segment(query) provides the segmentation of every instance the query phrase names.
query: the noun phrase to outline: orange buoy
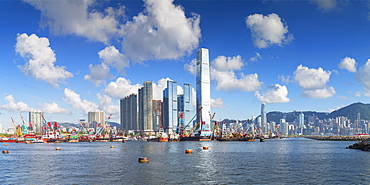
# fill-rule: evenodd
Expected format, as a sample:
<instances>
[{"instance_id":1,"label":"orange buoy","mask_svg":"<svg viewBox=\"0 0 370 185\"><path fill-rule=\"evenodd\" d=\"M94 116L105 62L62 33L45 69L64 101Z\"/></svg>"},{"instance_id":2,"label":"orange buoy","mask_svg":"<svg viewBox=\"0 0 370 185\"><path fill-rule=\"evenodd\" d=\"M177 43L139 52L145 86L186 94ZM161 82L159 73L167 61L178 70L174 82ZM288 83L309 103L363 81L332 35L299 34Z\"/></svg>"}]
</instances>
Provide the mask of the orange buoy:
<instances>
[{"instance_id":1,"label":"orange buoy","mask_svg":"<svg viewBox=\"0 0 370 185\"><path fill-rule=\"evenodd\" d=\"M8 146L8 144L4 144L4 146Z\"/></svg>"},{"instance_id":2,"label":"orange buoy","mask_svg":"<svg viewBox=\"0 0 370 185\"><path fill-rule=\"evenodd\" d=\"M115 148L115 146L110 146L110 148Z\"/></svg>"},{"instance_id":3,"label":"orange buoy","mask_svg":"<svg viewBox=\"0 0 370 185\"><path fill-rule=\"evenodd\" d=\"M2 153L9 153L9 151L7 150L3 150Z\"/></svg>"},{"instance_id":4,"label":"orange buoy","mask_svg":"<svg viewBox=\"0 0 370 185\"><path fill-rule=\"evenodd\" d=\"M61 150L61 148L59 147L54 148L57 150Z\"/></svg>"},{"instance_id":5,"label":"orange buoy","mask_svg":"<svg viewBox=\"0 0 370 185\"><path fill-rule=\"evenodd\" d=\"M208 150L210 148L206 146L205 147L204 145L203 150Z\"/></svg>"},{"instance_id":6,"label":"orange buoy","mask_svg":"<svg viewBox=\"0 0 370 185\"><path fill-rule=\"evenodd\" d=\"M142 163L146 163L149 162L149 158L147 157L139 157L138 162Z\"/></svg>"},{"instance_id":7,"label":"orange buoy","mask_svg":"<svg viewBox=\"0 0 370 185\"><path fill-rule=\"evenodd\" d=\"M188 149L186 150L185 151L186 154L191 154L192 152L192 150L190 149Z\"/></svg>"}]
</instances>

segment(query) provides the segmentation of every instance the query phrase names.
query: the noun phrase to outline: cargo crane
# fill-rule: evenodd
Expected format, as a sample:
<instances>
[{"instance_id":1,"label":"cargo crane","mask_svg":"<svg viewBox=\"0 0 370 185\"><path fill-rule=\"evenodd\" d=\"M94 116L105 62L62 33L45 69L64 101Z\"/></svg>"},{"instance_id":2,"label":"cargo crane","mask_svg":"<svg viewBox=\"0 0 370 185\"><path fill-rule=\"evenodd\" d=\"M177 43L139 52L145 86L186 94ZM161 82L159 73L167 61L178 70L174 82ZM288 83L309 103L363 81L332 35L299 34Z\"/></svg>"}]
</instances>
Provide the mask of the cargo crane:
<instances>
[{"instance_id":1,"label":"cargo crane","mask_svg":"<svg viewBox=\"0 0 370 185\"><path fill-rule=\"evenodd\" d=\"M100 138L104 130L106 130L106 128L105 128L107 123L108 123L109 120L112 115L111 113L110 116L108 116L107 120L102 124L98 124L100 125L96 127L96 131L95 136L96 138Z\"/></svg>"},{"instance_id":2,"label":"cargo crane","mask_svg":"<svg viewBox=\"0 0 370 185\"><path fill-rule=\"evenodd\" d=\"M20 114L21 119L23 124L22 125L22 134L25 134L23 135L28 134L31 132L28 130L28 129L26 124L22 115Z\"/></svg>"}]
</instances>

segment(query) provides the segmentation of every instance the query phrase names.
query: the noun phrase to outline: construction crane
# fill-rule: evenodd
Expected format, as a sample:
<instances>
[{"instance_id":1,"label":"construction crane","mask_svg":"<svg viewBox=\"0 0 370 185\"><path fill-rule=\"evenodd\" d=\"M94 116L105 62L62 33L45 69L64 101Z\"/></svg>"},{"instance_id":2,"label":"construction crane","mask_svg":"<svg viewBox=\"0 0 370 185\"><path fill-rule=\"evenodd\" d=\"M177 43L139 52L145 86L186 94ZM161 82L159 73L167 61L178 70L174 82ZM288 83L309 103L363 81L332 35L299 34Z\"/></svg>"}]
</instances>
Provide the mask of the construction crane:
<instances>
[{"instance_id":1,"label":"construction crane","mask_svg":"<svg viewBox=\"0 0 370 185\"><path fill-rule=\"evenodd\" d=\"M182 135L184 131L190 124L195 118L201 110L202 108L201 106L200 108L197 112L188 123L185 127L181 128L180 127L181 133ZM200 124L198 123L193 127L194 128L190 130L194 130L196 127L197 126ZM189 133L191 133L190 131Z\"/></svg>"}]
</instances>

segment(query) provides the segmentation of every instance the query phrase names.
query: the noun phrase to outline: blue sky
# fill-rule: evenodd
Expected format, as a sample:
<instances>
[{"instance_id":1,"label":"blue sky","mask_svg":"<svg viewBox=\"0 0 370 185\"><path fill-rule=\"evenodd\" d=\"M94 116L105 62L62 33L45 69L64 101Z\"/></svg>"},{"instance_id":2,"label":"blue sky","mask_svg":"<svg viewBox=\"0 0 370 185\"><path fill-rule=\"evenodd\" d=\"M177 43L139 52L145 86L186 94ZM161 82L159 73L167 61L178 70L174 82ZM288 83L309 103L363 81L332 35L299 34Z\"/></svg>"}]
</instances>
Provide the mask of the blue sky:
<instances>
[{"instance_id":1,"label":"blue sky","mask_svg":"<svg viewBox=\"0 0 370 185\"><path fill-rule=\"evenodd\" d=\"M361 0L355 1L326 0L320 1L234 1L188 0L174 1L168 0L92 1L67 1L0 0L0 77L2 85L0 87L0 122L6 127L11 127L11 116L17 124L22 123L19 114L28 119L28 110L42 110L47 120L62 122L75 122L79 119L85 118L88 111L101 110L113 115L111 120L119 122L119 99L136 92L145 80L153 81L155 85L154 98L160 99L168 78L178 83L180 93L182 83L191 83L195 88L194 62L196 50L201 47L208 48L210 53L212 112L216 112L215 119L247 119L259 115L261 103L265 101L267 111L278 111L309 110L329 112L355 102L368 103L370 94L370 1Z\"/></svg>"}]
</instances>

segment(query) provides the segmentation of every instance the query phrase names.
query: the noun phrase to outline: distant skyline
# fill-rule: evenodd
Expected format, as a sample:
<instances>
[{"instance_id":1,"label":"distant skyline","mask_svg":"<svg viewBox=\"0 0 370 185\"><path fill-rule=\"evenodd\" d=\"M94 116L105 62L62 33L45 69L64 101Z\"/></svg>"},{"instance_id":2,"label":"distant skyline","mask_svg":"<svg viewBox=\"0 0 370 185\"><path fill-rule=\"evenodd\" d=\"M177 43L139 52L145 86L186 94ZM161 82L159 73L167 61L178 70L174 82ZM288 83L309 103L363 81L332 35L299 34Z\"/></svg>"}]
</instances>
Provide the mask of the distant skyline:
<instances>
[{"instance_id":1,"label":"distant skyline","mask_svg":"<svg viewBox=\"0 0 370 185\"><path fill-rule=\"evenodd\" d=\"M55 1L33 0L0 1L0 59L1 63L0 74L0 121L4 128L12 127L11 116L17 124L22 124L20 113L28 122L28 111L33 110L43 111L48 121L68 122L77 123L79 119L87 119L87 112L99 110L103 111L108 115L112 114L110 121L119 122L119 99L137 92L145 81L153 81L153 99L162 101L162 94L168 79L177 82L179 94L185 82L196 88L195 66L196 50L200 48L208 48L211 74L211 110L216 113L214 120L231 119L248 119L261 114L261 103L266 103L266 112L275 111L289 112L295 110L329 112L356 102L369 103L370 91L370 0L351 1L323 0L291 1L262 1L162 0L98 1L92 0L82 1L59 0Z\"/></svg>"}]
</instances>

